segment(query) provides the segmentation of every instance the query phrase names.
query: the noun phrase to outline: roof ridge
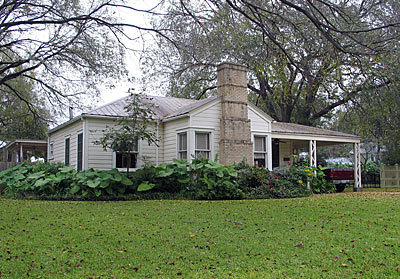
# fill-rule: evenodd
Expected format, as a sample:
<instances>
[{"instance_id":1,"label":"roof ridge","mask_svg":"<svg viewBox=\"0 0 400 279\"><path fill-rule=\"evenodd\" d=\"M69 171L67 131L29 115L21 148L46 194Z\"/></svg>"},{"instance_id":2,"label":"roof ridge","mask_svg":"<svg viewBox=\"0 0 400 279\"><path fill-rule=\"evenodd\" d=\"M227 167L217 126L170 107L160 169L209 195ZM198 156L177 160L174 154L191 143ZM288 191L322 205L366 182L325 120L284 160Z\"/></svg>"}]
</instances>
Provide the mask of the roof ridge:
<instances>
[{"instance_id":1,"label":"roof ridge","mask_svg":"<svg viewBox=\"0 0 400 279\"><path fill-rule=\"evenodd\" d=\"M130 96L127 96L120 98L116 100L109 102L103 105L92 109L87 112L82 113L81 115L88 114L89 114L95 110L97 110L113 104L118 102L124 99L126 99Z\"/></svg>"}]
</instances>

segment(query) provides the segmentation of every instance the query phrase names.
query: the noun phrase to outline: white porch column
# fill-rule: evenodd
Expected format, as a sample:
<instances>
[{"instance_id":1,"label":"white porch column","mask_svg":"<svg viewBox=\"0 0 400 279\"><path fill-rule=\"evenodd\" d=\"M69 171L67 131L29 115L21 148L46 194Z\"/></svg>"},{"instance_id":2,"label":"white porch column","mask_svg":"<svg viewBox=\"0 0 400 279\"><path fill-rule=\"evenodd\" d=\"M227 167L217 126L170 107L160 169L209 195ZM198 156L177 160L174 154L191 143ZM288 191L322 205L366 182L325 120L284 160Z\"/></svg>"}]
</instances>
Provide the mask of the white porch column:
<instances>
[{"instance_id":1,"label":"white porch column","mask_svg":"<svg viewBox=\"0 0 400 279\"><path fill-rule=\"evenodd\" d=\"M310 140L309 143L309 149L310 163L310 167L317 167L317 147L316 140Z\"/></svg>"},{"instance_id":2,"label":"white porch column","mask_svg":"<svg viewBox=\"0 0 400 279\"><path fill-rule=\"evenodd\" d=\"M268 135L267 138L267 169L271 171L272 171L272 139L271 135Z\"/></svg>"},{"instance_id":3,"label":"white porch column","mask_svg":"<svg viewBox=\"0 0 400 279\"><path fill-rule=\"evenodd\" d=\"M316 140L310 140L309 143L309 161L310 167L317 167L317 145ZM309 180L307 183L308 190L309 189L311 189L310 182Z\"/></svg>"},{"instance_id":4,"label":"white porch column","mask_svg":"<svg viewBox=\"0 0 400 279\"><path fill-rule=\"evenodd\" d=\"M188 145L187 149L188 149L187 159L190 164L194 158L195 154L195 132L193 129L189 129L187 133L188 139Z\"/></svg>"},{"instance_id":5,"label":"white porch column","mask_svg":"<svg viewBox=\"0 0 400 279\"><path fill-rule=\"evenodd\" d=\"M21 143L20 145L19 160L19 162L22 162L23 160L23 147Z\"/></svg>"},{"instance_id":6,"label":"white porch column","mask_svg":"<svg viewBox=\"0 0 400 279\"><path fill-rule=\"evenodd\" d=\"M360 148L360 143L354 143L353 150L354 148L354 189L353 187L354 192L360 192L362 191L361 178L361 167Z\"/></svg>"}]
</instances>

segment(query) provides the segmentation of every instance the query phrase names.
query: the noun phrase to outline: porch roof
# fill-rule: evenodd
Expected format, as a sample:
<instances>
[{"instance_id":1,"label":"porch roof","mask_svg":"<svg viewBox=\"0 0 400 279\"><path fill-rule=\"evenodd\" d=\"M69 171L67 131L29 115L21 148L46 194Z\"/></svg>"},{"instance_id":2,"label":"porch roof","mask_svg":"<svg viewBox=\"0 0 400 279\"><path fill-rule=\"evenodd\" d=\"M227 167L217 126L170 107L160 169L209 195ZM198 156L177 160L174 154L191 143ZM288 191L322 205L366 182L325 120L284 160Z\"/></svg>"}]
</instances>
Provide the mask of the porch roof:
<instances>
[{"instance_id":1,"label":"porch roof","mask_svg":"<svg viewBox=\"0 0 400 279\"><path fill-rule=\"evenodd\" d=\"M346 142L360 142L361 137L351 134L336 131L314 127L303 125L291 123L279 122L274 121L271 126L272 132L272 137L282 138L290 138L297 139L301 140L314 139L325 141Z\"/></svg>"},{"instance_id":2,"label":"porch roof","mask_svg":"<svg viewBox=\"0 0 400 279\"><path fill-rule=\"evenodd\" d=\"M16 147L21 145L28 146L32 146L40 148L47 148L47 140L43 140L25 139L17 139L13 141L4 146L4 149L12 149Z\"/></svg>"}]
</instances>

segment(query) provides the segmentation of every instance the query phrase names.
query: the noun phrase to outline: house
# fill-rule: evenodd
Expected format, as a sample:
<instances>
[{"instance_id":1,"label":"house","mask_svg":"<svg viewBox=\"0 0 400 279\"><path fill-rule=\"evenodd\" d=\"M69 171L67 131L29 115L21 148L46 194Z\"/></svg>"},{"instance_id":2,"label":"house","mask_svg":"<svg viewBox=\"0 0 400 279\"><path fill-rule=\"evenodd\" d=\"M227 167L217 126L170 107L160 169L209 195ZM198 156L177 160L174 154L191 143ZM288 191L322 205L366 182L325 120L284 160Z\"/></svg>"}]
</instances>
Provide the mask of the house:
<instances>
[{"instance_id":1,"label":"house","mask_svg":"<svg viewBox=\"0 0 400 279\"><path fill-rule=\"evenodd\" d=\"M46 156L47 151L48 149L46 140L22 139L17 139L10 142L3 147L2 148L2 153L3 160L0 164L0 171L4 170L9 168L17 163L25 161L30 160L32 156Z\"/></svg>"},{"instance_id":2,"label":"house","mask_svg":"<svg viewBox=\"0 0 400 279\"><path fill-rule=\"evenodd\" d=\"M217 158L221 164L229 164L240 161L245 157L252 164L266 167L270 169L292 163L293 155L299 154L300 149L308 148L310 156L310 162L312 166L316 166L317 158L317 146L347 143L353 144L355 152L355 161L359 162L359 152L360 138L354 135L301 125L274 121L270 116L248 101L246 68L240 65L225 63L218 66L217 73L218 96L214 96L203 100L195 100L178 98L154 96L150 100L154 105L155 120L152 128L160 138L159 146L139 142L137 150L128 156L110 151L104 151L101 146L93 144L102 136L102 131L108 126L115 125L117 117L125 116L125 98L116 101L90 111L72 119L56 127L48 132L48 160L54 162L58 161L77 166L78 171L92 168L97 169L126 168L127 160L131 160L131 166L138 168L149 162L156 164L171 162L173 158L184 158L190 160L195 157ZM356 188L362 187L359 164L355 167L356 177Z\"/></svg>"}]
</instances>

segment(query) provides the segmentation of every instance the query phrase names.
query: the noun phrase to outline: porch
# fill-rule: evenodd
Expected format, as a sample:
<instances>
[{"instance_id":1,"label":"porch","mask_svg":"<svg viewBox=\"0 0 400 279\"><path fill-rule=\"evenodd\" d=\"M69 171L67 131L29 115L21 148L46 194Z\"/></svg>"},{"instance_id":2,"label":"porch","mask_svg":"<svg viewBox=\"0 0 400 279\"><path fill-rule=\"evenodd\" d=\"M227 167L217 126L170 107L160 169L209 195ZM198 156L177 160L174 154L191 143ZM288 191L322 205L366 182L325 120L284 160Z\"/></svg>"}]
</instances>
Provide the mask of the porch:
<instances>
[{"instance_id":1,"label":"porch","mask_svg":"<svg viewBox=\"0 0 400 279\"><path fill-rule=\"evenodd\" d=\"M9 143L3 147L3 161L0 166L5 169L10 167L20 162L29 160L33 156L39 156L47 159L47 141L45 140L18 139Z\"/></svg>"},{"instance_id":2,"label":"porch","mask_svg":"<svg viewBox=\"0 0 400 279\"><path fill-rule=\"evenodd\" d=\"M317 146L327 146L343 144L351 144L353 149L354 159L354 191L362 191L361 176L360 143L360 137L353 135L329 130L291 123L273 122L272 125L272 168L282 166L287 166L293 163L294 154L298 156L301 150L308 150L310 166L316 167L318 165Z\"/></svg>"}]
</instances>

